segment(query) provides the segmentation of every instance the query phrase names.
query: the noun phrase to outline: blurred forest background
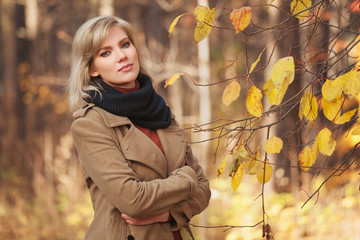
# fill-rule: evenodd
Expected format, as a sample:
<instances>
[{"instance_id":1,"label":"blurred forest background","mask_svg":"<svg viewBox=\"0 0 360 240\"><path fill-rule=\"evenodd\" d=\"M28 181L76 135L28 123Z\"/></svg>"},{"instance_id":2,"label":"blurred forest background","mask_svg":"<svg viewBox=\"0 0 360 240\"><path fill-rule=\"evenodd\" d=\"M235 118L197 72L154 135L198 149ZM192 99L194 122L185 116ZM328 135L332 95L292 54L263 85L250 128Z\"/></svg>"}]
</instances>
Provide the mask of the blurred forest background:
<instances>
[{"instance_id":1,"label":"blurred forest background","mask_svg":"<svg viewBox=\"0 0 360 240\"><path fill-rule=\"evenodd\" d=\"M271 67L279 58L291 55L296 59L303 59L306 54L307 65L315 74L298 76L287 96L293 96L317 75L332 79L356 66L360 53L359 35L360 27L360 0L316 0L312 2L321 13L311 21L299 28L299 20L290 17L290 0L211 0L207 1L179 0L0 0L0 107L1 111L0 134L0 239L33 240L37 239L72 240L82 239L92 218L92 207L69 131L72 120L67 104L66 88L69 74L72 37L79 26L88 19L103 14L120 16L135 26L147 66L159 85L158 90L172 108L181 124L188 129L194 142L201 142L193 145L203 164L211 181L212 199L208 209L192 221L194 231L198 239L262 239L262 225L253 226L261 221L263 212L259 195L262 191L261 186L254 178L245 178L237 191L233 194L228 177L216 178L217 167L226 154L226 139L207 141L203 140L218 137L219 133L205 132L193 126L215 119L238 119L246 117L245 97L226 108L221 102L221 96L225 86L223 82L241 73L246 74L250 66L270 41L277 40L277 46L267 50L252 81L261 86L269 79ZM360 140L350 136L346 130L358 124L357 119L336 129L337 146L335 154L329 158L322 158L313 171L303 172L299 170L297 156L299 148L279 154L271 181L265 185L266 220L271 226L271 235L276 239L360 239L359 152L355 146ZM197 5L205 5L217 7L214 28L205 43L205 54L195 42L192 35L197 20L190 16L182 17L169 39L168 30L171 23L178 15L187 12L192 13ZM249 6L253 9L252 23L248 31L256 34L235 34L228 16L231 9ZM276 131L282 134L288 146L301 146L299 120L295 112L279 125ZM163 82L177 72L186 72L197 82L212 85L205 87L195 86L192 81L185 77L165 89ZM335 170L350 152L355 159L341 175L335 175L323 185L331 172ZM324 117L314 127L318 129L329 124ZM321 186L320 192L303 207L304 202ZM359 97L347 107L358 107ZM245 77L241 82L242 86L247 86ZM204 74L200 66L207 66ZM243 89L242 96L246 96L247 89ZM286 134L292 131L300 134Z\"/></svg>"}]
</instances>

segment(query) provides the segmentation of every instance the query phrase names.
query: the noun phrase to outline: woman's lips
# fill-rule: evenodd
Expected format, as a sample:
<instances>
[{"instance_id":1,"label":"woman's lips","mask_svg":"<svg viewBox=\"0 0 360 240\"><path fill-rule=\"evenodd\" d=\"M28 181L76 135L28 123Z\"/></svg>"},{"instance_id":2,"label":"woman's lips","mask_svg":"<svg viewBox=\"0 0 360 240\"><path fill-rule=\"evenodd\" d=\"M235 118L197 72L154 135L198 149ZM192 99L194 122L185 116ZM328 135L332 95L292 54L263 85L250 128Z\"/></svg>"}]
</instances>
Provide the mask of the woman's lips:
<instances>
[{"instance_id":1,"label":"woman's lips","mask_svg":"<svg viewBox=\"0 0 360 240\"><path fill-rule=\"evenodd\" d=\"M117 71L121 72L119 71L123 72L127 72L131 70L132 68L132 64L127 64L123 66Z\"/></svg>"}]
</instances>

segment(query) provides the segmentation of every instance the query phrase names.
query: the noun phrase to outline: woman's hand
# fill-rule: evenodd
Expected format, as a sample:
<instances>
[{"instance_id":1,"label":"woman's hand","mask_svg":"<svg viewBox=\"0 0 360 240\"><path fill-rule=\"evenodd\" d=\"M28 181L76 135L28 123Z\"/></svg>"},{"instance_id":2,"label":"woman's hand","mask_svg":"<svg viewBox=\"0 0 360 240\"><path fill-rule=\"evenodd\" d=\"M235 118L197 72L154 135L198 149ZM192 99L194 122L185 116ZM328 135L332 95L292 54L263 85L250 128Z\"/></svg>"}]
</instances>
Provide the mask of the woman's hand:
<instances>
[{"instance_id":1,"label":"woman's hand","mask_svg":"<svg viewBox=\"0 0 360 240\"><path fill-rule=\"evenodd\" d=\"M156 215L144 218L133 218L123 213L122 213L121 217L125 219L128 224L133 225L146 225L154 223L164 222L168 222L170 218L170 216L169 212L164 213L159 215Z\"/></svg>"}]
</instances>

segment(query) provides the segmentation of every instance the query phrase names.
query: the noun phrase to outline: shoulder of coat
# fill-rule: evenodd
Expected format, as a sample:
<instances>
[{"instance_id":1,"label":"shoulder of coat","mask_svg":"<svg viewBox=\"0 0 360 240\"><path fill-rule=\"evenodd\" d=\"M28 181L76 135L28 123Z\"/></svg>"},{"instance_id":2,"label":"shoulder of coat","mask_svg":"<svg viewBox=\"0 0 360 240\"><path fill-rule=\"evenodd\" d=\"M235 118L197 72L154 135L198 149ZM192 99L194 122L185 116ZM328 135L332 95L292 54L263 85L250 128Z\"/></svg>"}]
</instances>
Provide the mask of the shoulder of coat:
<instances>
[{"instance_id":1,"label":"shoulder of coat","mask_svg":"<svg viewBox=\"0 0 360 240\"><path fill-rule=\"evenodd\" d=\"M86 115L87 111L95 106L95 104L91 103L85 105L84 106L73 113L73 118L75 119L83 117Z\"/></svg>"},{"instance_id":2,"label":"shoulder of coat","mask_svg":"<svg viewBox=\"0 0 360 240\"><path fill-rule=\"evenodd\" d=\"M90 103L85 105L80 109L75 112L74 112L73 116L74 120L81 118L89 118L95 121L102 121L108 127L116 127L124 125L130 125L132 124L130 120L126 117L120 116L115 115L104 110L98 107L94 104Z\"/></svg>"}]
</instances>

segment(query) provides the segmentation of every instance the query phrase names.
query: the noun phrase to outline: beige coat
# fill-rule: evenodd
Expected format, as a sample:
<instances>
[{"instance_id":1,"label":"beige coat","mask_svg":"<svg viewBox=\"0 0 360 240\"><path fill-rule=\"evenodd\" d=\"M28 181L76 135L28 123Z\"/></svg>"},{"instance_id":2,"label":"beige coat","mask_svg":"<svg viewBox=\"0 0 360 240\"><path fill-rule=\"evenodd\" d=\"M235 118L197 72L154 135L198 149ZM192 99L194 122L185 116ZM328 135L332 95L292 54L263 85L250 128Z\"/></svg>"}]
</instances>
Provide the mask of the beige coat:
<instances>
[{"instance_id":1,"label":"beige coat","mask_svg":"<svg viewBox=\"0 0 360 240\"><path fill-rule=\"evenodd\" d=\"M171 125L166 129L156 130L165 153L159 149L155 143L133 125L128 118L114 115L90 104L74 113L74 121L71 128L79 158L85 174L86 180L90 193L94 210L94 219L85 237L86 240L112 240L117 239L154 240L173 239L172 231L180 229L183 234L184 227L189 230L188 223L193 216L203 211L207 206L211 195L208 181L186 141L185 135L173 120ZM145 217L159 214L169 211L174 219L173 223L157 223L144 226L138 226L128 225L121 216L121 212L133 217Z\"/></svg>"}]
</instances>

